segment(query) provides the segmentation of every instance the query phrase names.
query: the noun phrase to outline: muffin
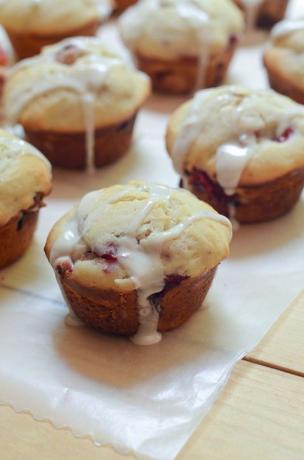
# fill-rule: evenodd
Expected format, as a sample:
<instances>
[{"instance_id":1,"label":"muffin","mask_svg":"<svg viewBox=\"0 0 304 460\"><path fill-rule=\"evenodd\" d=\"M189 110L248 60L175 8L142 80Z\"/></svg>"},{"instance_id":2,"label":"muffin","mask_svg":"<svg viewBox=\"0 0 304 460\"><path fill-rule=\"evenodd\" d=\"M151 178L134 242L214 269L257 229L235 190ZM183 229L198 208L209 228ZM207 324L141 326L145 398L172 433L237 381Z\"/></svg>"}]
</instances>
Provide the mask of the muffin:
<instances>
[{"instance_id":1,"label":"muffin","mask_svg":"<svg viewBox=\"0 0 304 460\"><path fill-rule=\"evenodd\" d=\"M8 33L18 56L21 59L32 56L39 53L42 47L55 43L68 37L81 35L86 36L94 35L102 21L108 17L112 9L112 4L111 0L70 0L66 1L58 0L11 0L0 2L0 23L4 26Z\"/></svg>"},{"instance_id":2,"label":"muffin","mask_svg":"<svg viewBox=\"0 0 304 460\"><path fill-rule=\"evenodd\" d=\"M295 205L302 191L304 182L304 108L289 99L270 90L251 90L235 86L225 86L220 88L198 92L192 100L182 105L170 118L167 133L167 148L176 169L182 176L181 185L191 191L199 198L209 203L222 214L233 218L240 223L249 224L271 220L285 214Z\"/></svg>"},{"instance_id":3,"label":"muffin","mask_svg":"<svg viewBox=\"0 0 304 460\"><path fill-rule=\"evenodd\" d=\"M161 333L180 327L200 307L212 282L218 264L228 255L231 236L231 226L229 221L188 192L156 184L148 185L142 182L133 181L126 185L118 185L92 192L86 195L79 204L56 223L49 235L45 249L46 254L56 273L57 279L72 312L85 324L106 333L130 336L135 344L150 345L160 341Z\"/></svg>"},{"instance_id":4,"label":"muffin","mask_svg":"<svg viewBox=\"0 0 304 460\"><path fill-rule=\"evenodd\" d=\"M39 211L43 204L44 197L50 193L51 187L51 169L49 163L40 152L30 145L7 132L0 129L0 268L4 268L21 257L30 244L36 227Z\"/></svg>"},{"instance_id":5,"label":"muffin","mask_svg":"<svg viewBox=\"0 0 304 460\"><path fill-rule=\"evenodd\" d=\"M143 0L123 13L119 21L122 38L125 43L132 51L140 68L150 75L155 90L167 93L187 93L200 88L219 85L224 80L228 66L238 42L239 37L243 30L244 24L241 12L230 0Z\"/></svg>"},{"instance_id":6,"label":"muffin","mask_svg":"<svg viewBox=\"0 0 304 460\"><path fill-rule=\"evenodd\" d=\"M285 14L288 3L288 0L235 0L236 4L245 12L246 22L248 28L252 28L256 26L263 28L268 28L272 26L283 18Z\"/></svg>"},{"instance_id":7,"label":"muffin","mask_svg":"<svg viewBox=\"0 0 304 460\"><path fill-rule=\"evenodd\" d=\"M141 72L133 70L120 58L105 48L99 38L80 37L68 39L46 48L36 57L22 61L13 68L5 88L4 97L4 108L6 117L9 122L22 124L28 140L46 155L53 165L65 168L79 169L101 167L116 160L126 153L131 143L133 129L137 113L150 92L149 78Z\"/></svg>"},{"instance_id":8,"label":"muffin","mask_svg":"<svg viewBox=\"0 0 304 460\"><path fill-rule=\"evenodd\" d=\"M119 14L129 7L137 3L137 0L115 0L115 11Z\"/></svg>"},{"instance_id":9,"label":"muffin","mask_svg":"<svg viewBox=\"0 0 304 460\"><path fill-rule=\"evenodd\" d=\"M285 20L275 26L271 33L271 43L266 49L264 55L264 62L268 75L271 87L277 91L304 105L304 19L293 20Z\"/></svg>"}]
</instances>

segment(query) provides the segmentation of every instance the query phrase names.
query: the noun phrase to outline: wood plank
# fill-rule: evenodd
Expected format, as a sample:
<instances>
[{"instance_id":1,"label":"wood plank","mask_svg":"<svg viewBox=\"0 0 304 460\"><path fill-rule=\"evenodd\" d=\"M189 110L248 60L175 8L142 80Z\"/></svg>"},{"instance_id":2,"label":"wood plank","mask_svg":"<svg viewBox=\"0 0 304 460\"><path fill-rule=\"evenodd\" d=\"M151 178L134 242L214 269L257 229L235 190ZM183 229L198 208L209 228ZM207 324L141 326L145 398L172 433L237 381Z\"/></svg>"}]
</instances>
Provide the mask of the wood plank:
<instances>
[{"instance_id":1,"label":"wood plank","mask_svg":"<svg viewBox=\"0 0 304 460\"><path fill-rule=\"evenodd\" d=\"M283 370L304 377L304 355L303 351L304 347L304 290L288 308L281 317L253 351L248 354L246 360Z\"/></svg>"},{"instance_id":2,"label":"wood plank","mask_svg":"<svg viewBox=\"0 0 304 460\"><path fill-rule=\"evenodd\" d=\"M299 460L304 458L304 379L272 369L242 361L237 365L226 388L206 418L178 458L178 460L200 460L204 459L221 460L255 460L259 458L265 460ZM31 460L35 459L52 460L122 460L132 457L122 457L108 448L97 448L88 440L74 438L71 433L65 430L56 430L48 423L36 422L28 415L15 414L10 408L0 407L0 442L1 460Z\"/></svg>"}]
</instances>

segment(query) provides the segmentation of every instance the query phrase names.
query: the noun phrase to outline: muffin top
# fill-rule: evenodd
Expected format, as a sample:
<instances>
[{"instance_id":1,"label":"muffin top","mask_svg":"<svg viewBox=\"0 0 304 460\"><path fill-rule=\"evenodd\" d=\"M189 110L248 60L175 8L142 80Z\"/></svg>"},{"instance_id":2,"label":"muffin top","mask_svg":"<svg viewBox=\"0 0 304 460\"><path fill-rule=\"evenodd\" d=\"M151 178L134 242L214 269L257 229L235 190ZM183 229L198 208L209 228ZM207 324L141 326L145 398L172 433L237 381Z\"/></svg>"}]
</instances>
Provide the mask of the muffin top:
<instances>
[{"instance_id":1,"label":"muffin top","mask_svg":"<svg viewBox=\"0 0 304 460\"><path fill-rule=\"evenodd\" d=\"M87 287L128 291L139 290L140 295L146 299L151 295L162 290L165 284L166 277L196 277L213 268L228 255L231 236L231 224L226 218L220 215L205 203L200 201L189 192L155 184L147 185L142 182L133 181L125 185L118 185L92 192L86 195L81 202L58 222L50 233L46 246L46 253L53 267L68 271L68 276L78 283Z\"/></svg>"},{"instance_id":2,"label":"muffin top","mask_svg":"<svg viewBox=\"0 0 304 460\"><path fill-rule=\"evenodd\" d=\"M279 23L272 29L270 46L265 49L265 59L266 65L268 65L275 69L278 75L286 76L287 74L293 77L297 80L297 84L304 90L304 18L302 19L284 20Z\"/></svg>"},{"instance_id":3,"label":"muffin top","mask_svg":"<svg viewBox=\"0 0 304 460\"><path fill-rule=\"evenodd\" d=\"M143 0L127 10L120 18L120 29L124 42L138 54L152 58L174 59L187 56L198 56L208 44L212 52L221 50L236 39L243 29L244 23L242 15L238 8L229 0Z\"/></svg>"},{"instance_id":4,"label":"muffin top","mask_svg":"<svg viewBox=\"0 0 304 460\"><path fill-rule=\"evenodd\" d=\"M105 127L125 120L134 115L150 92L150 83L148 77L144 74L131 68L122 59L105 48L100 39L96 38L81 37L67 39L54 45L43 48L41 55L22 61L12 68L4 93L4 106L7 119L12 122L19 122L27 129L61 132L82 132L87 129L89 121L93 119L96 127Z\"/></svg>"},{"instance_id":5,"label":"muffin top","mask_svg":"<svg viewBox=\"0 0 304 460\"><path fill-rule=\"evenodd\" d=\"M263 183L280 177L298 168L304 168L304 110L302 106L270 90L251 90L236 86L224 86L219 88L201 91L196 94L192 101L185 103L172 115L168 125L167 138L167 147L176 168L181 174L189 173L194 169L206 172L211 178L216 179L228 194L232 194L237 185L250 185Z\"/></svg>"},{"instance_id":6,"label":"muffin top","mask_svg":"<svg viewBox=\"0 0 304 460\"><path fill-rule=\"evenodd\" d=\"M112 0L12 0L0 0L0 23L7 29L16 33L30 33L44 36L51 35L64 34L78 29L91 22L98 21L110 15L112 8Z\"/></svg>"},{"instance_id":7,"label":"muffin top","mask_svg":"<svg viewBox=\"0 0 304 460\"><path fill-rule=\"evenodd\" d=\"M42 198L50 192L51 188L51 168L49 163L45 157L35 148L22 140L3 130L0 130L0 227L9 222L12 218L18 215L20 211L29 209L38 205Z\"/></svg>"}]
</instances>

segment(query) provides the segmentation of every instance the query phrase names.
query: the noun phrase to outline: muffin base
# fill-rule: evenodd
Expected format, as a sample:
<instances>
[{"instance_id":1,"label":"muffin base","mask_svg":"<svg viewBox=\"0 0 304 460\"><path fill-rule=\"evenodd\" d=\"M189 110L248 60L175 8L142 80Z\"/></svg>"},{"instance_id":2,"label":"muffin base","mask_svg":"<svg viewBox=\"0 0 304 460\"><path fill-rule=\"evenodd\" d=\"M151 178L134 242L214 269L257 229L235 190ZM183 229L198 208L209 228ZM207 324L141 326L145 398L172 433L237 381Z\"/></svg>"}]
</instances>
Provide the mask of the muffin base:
<instances>
[{"instance_id":1,"label":"muffin base","mask_svg":"<svg viewBox=\"0 0 304 460\"><path fill-rule=\"evenodd\" d=\"M130 336L135 334L139 328L137 301L137 294L135 290L127 293L111 290L105 290L84 287L72 281L67 271L63 274L58 276L58 280L64 292L66 301L68 302L71 309L75 314L84 324L94 328L104 333ZM216 267L199 277L183 279L178 285L167 287L158 295L158 308L160 312L158 327L158 332L165 332L177 328L187 321L195 311L199 309L206 296L214 277L216 271Z\"/></svg>"},{"instance_id":2,"label":"muffin base","mask_svg":"<svg viewBox=\"0 0 304 460\"><path fill-rule=\"evenodd\" d=\"M265 0L259 12L257 20L257 27L264 28L271 28L274 24L278 22L284 18L288 3L288 0L275 0L277 1L269 0Z\"/></svg>"},{"instance_id":3,"label":"muffin base","mask_svg":"<svg viewBox=\"0 0 304 460\"><path fill-rule=\"evenodd\" d=\"M39 211L33 211L29 210L18 213L20 214L13 218L5 225L0 228L0 268L3 268L13 263L23 255L28 248L32 240L37 224Z\"/></svg>"},{"instance_id":4,"label":"muffin base","mask_svg":"<svg viewBox=\"0 0 304 460\"><path fill-rule=\"evenodd\" d=\"M218 184L205 175L206 179L210 184L206 186L202 185L189 185L188 189L200 199L207 202L219 212L224 215L235 218L236 221L242 224L251 224L264 222L272 220L284 215L290 211L296 204L304 187L304 169L298 169L287 174L275 180L252 186L241 186L237 188L235 195L231 196L227 196Z\"/></svg>"},{"instance_id":5,"label":"muffin base","mask_svg":"<svg viewBox=\"0 0 304 460\"><path fill-rule=\"evenodd\" d=\"M275 62L272 66L271 50L267 50L265 54L264 59L264 64L266 68L270 85L272 89L288 97L301 104L304 104L304 89L297 85L292 76L288 76L288 69L286 70L286 74L282 76L282 72L279 73L276 69Z\"/></svg>"},{"instance_id":6,"label":"muffin base","mask_svg":"<svg viewBox=\"0 0 304 460\"><path fill-rule=\"evenodd\" d=\"M155 92L174 94L186 94L197 90L197 82L199 67L199 61L197 57L184 57L174 60L167 60L145 57L139 54L135 53L139 68L151 77L153 89ZM220 53L210 55L203 84L201 87L206 88L220 85L223 81L226 75L229 64L233 56L237 44L230 44L227 48Z\"/></svg>"},{"instance_id":7,"label":"muffin base","mask_svg":"<svg viewBox=\"0 0 304 460\"><path fill-rule=\"evenodd\" d=\"M86 138L85 133L62 133L46 131L36 131L30 130L24 127L27 141L39 149L49 160L55 166L68 169L86 169ZM95 130L95 167L100 168L117 160L127 152L132 142L132 135L137 113L127 120L105 128L99 128Z\"/></svg>"},{"instance_id":8,"label":"muffin base","mask_svg":"<svg viewBox=\"0 0 304 460\"><path fill-rule=\"evenodd\" d=\"M137 3L137 0L116 0L116 2L115 13L120 14L129 7Z\"/></svg>"},{"instance_id":9,"label":"muffin base","mask_svg":"<svg viewBox=\"0 0 304 460\"><path fill-rule=\"evenodd\" d=\"M68 32L64 34L49 35L27 34L18 33L10 29L6 29L7 32L19 59L22 59L30 57L40 53L41 49L45 46L51 45L64 39L69 37L78 36L93 36L96 34L97 30L100 25L100 21L91 21L91 22L82 27Z\"/></svg>"}]
</instances>

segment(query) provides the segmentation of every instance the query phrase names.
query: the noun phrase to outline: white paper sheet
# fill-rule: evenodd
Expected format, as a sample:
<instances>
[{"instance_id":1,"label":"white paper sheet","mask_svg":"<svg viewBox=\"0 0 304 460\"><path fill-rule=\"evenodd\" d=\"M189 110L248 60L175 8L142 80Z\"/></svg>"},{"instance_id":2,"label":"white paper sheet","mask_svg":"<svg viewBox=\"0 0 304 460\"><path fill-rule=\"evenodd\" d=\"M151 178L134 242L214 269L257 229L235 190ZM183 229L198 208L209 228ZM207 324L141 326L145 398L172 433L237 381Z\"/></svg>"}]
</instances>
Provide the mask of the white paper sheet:
<instances>
[{"instance_id":1,"label":"white paper sheet","mask_svg":"<svg viewBox=\"0 0 304 460\"><path fill-rule=\"evenodd\" d=\"M42 252L42 247L51 225L87 191L114 183L136 178L176 185L178 179L165 152L162 136L164 132L167 115L183 101L177 98L153 97L140 117L136 138L132 152L118 163L88 177L84 173L56 171L54 189L47 208L42 210L39 229L31 249L21 261L0 273L0 402L11 405L18 411L29 411L35 418L48 420L58 427L68 427L77 435L89 437L97 443L109 444L122 453L130 452L142 459L165 460L174 459L211 406L227 380L235 362L255 346L290 302L304 286L304 198L288 216L271 223L241 228L233 240L231 258L221 265L205 305L185 326L174 332L166 334L160 344L146 348L137 347L127 340L104 336L85 328L67 328L64 323L66 310L52 272ZM251 86L265 86L264 74L259 64L261 53L260 46L241 50L231 70L230 80L246 83ZM294 15L301 4L300 0L292 5ZM108 29L104 35L114 37L114 29Z\"/></svg>"}]
</instances>

